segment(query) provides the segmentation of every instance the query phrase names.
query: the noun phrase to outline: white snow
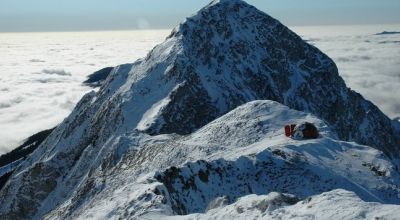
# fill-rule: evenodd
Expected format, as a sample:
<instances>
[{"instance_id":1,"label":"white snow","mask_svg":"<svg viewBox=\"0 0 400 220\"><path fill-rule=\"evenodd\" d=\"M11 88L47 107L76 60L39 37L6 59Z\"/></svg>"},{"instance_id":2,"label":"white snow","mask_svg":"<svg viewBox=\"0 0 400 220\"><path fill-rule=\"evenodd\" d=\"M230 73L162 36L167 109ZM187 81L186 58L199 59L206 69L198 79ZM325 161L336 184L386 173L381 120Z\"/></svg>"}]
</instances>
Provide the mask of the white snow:
<instances>
[{"instance_id":1,"label":"white snow","mask_svg":"<svg viewBox=\"0 0 400 220\"><path fill-rule=\"evenodd\" d=\"M241 198L235 203L210 210L206 213L181 216L166 217L161 215L151 214L144 216L144 219L174 219L178 220L189 219L193 220L196 219L222 219L291 219L299 220L318 219L325 219L323 220L336 219L348 220L357 219L397 219L400 215L400 206L394 205L385 205L377 203L370 203L362 201L356 194L342 189L338 189L310 197L294 205L286 204L281 200L281 194L277 193L272 193L260 196L254 195L249 195Z\"/></svg>"},{"instance_id":2,"label":"white snow","mask_svg":"<svg viewBox=\"0 0 400 220\"><path fill-rule=\"evenodd\" d=\"M150 126L154 124L156 119L160 116L162 108L163 108L171 101L167 98L165 98L156 103L148 110L144 113L142 118L138 124L137 129L143 131L147 130Z\"/></svg>"},{"instance_id":3,"label":"white snow","mask_svg":"<svg viewBox=\"0 0 400 220\"><path fill-rule=\"evenodd\" d=\"M138 218L157 219L161 218L180 219L214 218L219 219L232 218L236 219L261 217L286 219L292 217L300 219L312 216L318 219L335 219L336 214L345 219L351 219L359 215L389 217L398 215L399 206L378 204L373 202L400 204L399 174L394 170L389 159L377 150L369 147L335 140L335 135L324 122L308 114L292 110L278 103L270 101L253 101L237 108L189 136L158 136L152 137L133 133L123 137L128 147L124 152L124 156L109 168L97 168L89 174L95 179L96 187L104 187L100 192L86 198L84 203L72 212L66 212L67 208L74 205L74 200L68 200L46 216L51 219L56 218L61 213L67 214L74 219L99 219ZM171 209L171 203L176 196L168 193L165 185L158 182L152 177L173 166L183 170L172 186L183 197L184 205L191 215L178 217ZM283 124L311 121L320 129L321 138L314 140L294 140L284 136ZM295 205L270 208L259 210L261 206L269 206L269 200L274 200L277 194L269 194L274 189L283 190L298 197L304 201ZM198 172L205 170L208 166L226 169L222 177L210 170L207 183L195 178L196 189L186 189L179 178L189 179ZM189 210L206 210L210 203L223 195L230 197L230 205L218 207L202 214L198 211L193 212ZM122 141L118 140L113 144L106 144L108 151L119 151ZM251 188L258 196L244 193L243 184ZM96 163L104 163L109 160L109 156L95 158ZM240 171L229 173L229 166ZM263 163L273 163L269 166L261 169ZM166 192L162 195L155 193L156 189ZM261 180L252 179L261 174ZM139 150L133 146L142 146ZM377 171L381 171L383 175L378 175ZM354 208L348 205L354 203ZM115 168L119 172L112 172ZM60 190L67 189L60 186Z\"/></svg>"}]
</instances>

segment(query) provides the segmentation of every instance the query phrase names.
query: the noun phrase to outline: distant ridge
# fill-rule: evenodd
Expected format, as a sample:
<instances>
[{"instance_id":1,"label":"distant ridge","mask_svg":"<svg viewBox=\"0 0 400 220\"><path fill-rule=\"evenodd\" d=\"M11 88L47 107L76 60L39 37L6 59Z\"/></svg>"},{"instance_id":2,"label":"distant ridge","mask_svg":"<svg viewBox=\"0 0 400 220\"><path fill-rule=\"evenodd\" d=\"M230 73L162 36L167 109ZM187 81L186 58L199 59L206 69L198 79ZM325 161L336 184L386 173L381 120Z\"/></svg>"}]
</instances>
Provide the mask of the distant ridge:
<instances>
[{"instance_id":1,"label":"distant ridge","mask_svg":"<svg viewBox=\"0 0 400 220\"><path fill-rule=\"evenodd\" d=\"M387 35L400 34L400 32L394 31L385 31L381 32L374 35Z\"/></svg>"},{"instance_id":2,"label":"distant ridge","mask_svg":"<svg viewBox=\"0 0 400 220\"><path fill-rule=\"evenodd\" d=\"M108 76L114 68L115 67L106 67L91 74L86 77L89 78L85 81L83 83L88 86L93 87L100 87L104 82Z\"/></svg>"}]
</instances>

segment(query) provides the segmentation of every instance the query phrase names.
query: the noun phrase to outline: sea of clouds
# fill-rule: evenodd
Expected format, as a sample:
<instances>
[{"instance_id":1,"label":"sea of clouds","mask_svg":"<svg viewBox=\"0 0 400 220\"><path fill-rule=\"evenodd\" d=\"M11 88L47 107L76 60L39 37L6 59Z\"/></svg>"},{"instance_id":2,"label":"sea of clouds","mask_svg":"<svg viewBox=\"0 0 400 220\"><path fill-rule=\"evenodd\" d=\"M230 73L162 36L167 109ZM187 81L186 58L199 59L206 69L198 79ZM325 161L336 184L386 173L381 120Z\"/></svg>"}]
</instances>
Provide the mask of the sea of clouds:
<instances>
[{"instance_id":1,"label":"sea of clouds","mask_svg":"<svg viewBox=\"0 0 400 220\"><path fill-rule=\"evenodd\" d=\"M90 73L105 67L132 62L142 57L157 44L163 41L168 34L170 30L159 30L155 31L124 31L102 32L52 33L8 33L0 34L0 154L9 151L20 144L23 140L36 132L56 126L70 113L83 94L92 89L81 84ZM400 31L400 25L381 26L296 27L292 29L306 40L320 49L334 59L338 66L340 73L349 87L359 92L366 98L371 100L392 118L400 115L400 98L398 90L400 86L400 34L384 35L374 35L385 30L392 31Z\"/></svg>"},{"instance_id":2,"label":"sea of clouds","mask_svg":"<svg viewBox=\"0 0 400 220\"><path fill-rule=\"evenodd\" d=\"M154 46L164 40L170 31L160 30L162 31L128 31L106 32L48 33L0 33L0 154L8 151L17 146L26 138L39 131L51 128L60 123L71 111L83 95L92 89L81 84L86 80L86 76L104 67L117 65L132 62L143 56Z\"/></svg>"},{"instance_id":3,"label":"sea of clouds","mask_svg":"<svg viewBox=\"0 0 400 220\"><path fill-rule=\"evenodd\" d=\"M317 47L332 58L336 63L339 69L339 73L344 79L348 87L360 93L367 99L371 101L375 104L386 114L391 118L400 117L400 37L400 33L376 35L384 31L400 31L400 25L372 25L370 26L335 26L313 27L302 27L294 28L294 30L310 43Z\"/></svg>"}]
</instances>

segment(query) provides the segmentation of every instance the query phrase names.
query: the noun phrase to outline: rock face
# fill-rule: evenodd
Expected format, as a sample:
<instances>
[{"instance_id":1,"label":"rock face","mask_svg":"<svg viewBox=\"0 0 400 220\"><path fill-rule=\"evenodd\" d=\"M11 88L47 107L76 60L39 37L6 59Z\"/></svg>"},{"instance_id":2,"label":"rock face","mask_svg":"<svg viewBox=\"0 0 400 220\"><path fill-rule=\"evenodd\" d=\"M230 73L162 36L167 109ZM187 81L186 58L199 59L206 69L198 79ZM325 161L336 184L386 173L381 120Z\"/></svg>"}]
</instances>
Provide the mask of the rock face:
<instances>
[{"instance_id":1,"label":"rock face","mask_svg":"<svg viewBox=\"0 0 400 220\"><path fill-rule=\"evenodd\" d=\"M96 88L96 87L100 87L104 82L113 69L113 67L107 67L93 73L89 75L87 80L83 82L86 85Z\"/></svg>"},{"instance_id":2,"label":"rock face","mask_svg":"<svg viewBox=\"0 0 400 220\"><path fill-rule=\"evenodd\" d=\"M54 128L46 130L37 133L27 138L25 142L10 152L0 156L0 190L4 185L7 181L16 167L20 163L34 151L50 134L54 129Z\"/></svg>"},{"instance_id":3,"label":"rock face","mask_svg":"<svg viewBox=\"0 0 400 220\"><path fill-rule=\"evenodd\" d=\"M239 0L221 0L214 1L174 29L165 42L157 46L143 59L114 68L98 92L92 92L85 95L68 118L63 121L27 160L20 165L0 192L0 219L41 218L46 214L50 219L62 216L89 218L97 218L95 212L87 214L85 210L97 207L111 197L130 200L109 206L116 208L100 217L136 217L154 207L162 209L164 214L185 214L206 209L209 202L220 196L222 191L196 194L200 199L191 201L173 184L180 180L185 181L186 192L190 193L210 186L225 185L233 189L240 188L232 199L255 192L265 192L269 190L288 190L301 197L307 196L337 187L356 191L359 196L366 200L399 203L396 196L398 176L389 159L375 150L354 144L342 143L338 139L347 140L369 145L384 152L388 157L397 158L400 154L399 139L393 130L392 123L377 107L346 87L332 60L316 48L306 43L298 36L276 20L244 2ZM307 170L303 163L310 163L310 158L291 152L266 150L264 145L257 146L251 154L257 156L256 161L250 160L240 161L239 157L251 155L235 148L250 147L265 137L270 137L277 146L286 146L285 140L274 139L274 135L286 122L301 119L311 119L329 131L324 133L328 139L314 144L330 149L315 156L329 157L333 162L315 167L312 163ZM273 100L306 113L290 114L274 104L266 105L261 115L274 115L283 118L277 122L262 123L253 118L254 124L235 124L236 128L247 125L240 130L233 129L229 126L212 128L213 120L227 113L243 104L256 100ZM275 185L285 184L286 173L278 171L287 164L286 170L296 170L291 175L307 174L293 179L300 183L307 175L315 181L316 188L303 191L299 188L268 188L271 184L256 184L258 176L268 182L266 166L271 166L269 170L277 173ZM368 156L357 159L357 168L365 177L355 174L357 170L347 171L344 167L331 178L319 174L340 164L331 158L350 159L341 155L352 147L357 148ZM232 180L222 174L219 181L207 181L211 176L217 180L220 172L232 173L229 167L240 169L242 161L248 170ZM204 160L198 167L210 167L208 172L192 171L187 160L194 162ZM247 112L242 118L252 119L254 113L246 106ZM388 178L377 179L371 169L378 171ZM345 171L357 177L352 182L345 178ZM210 133L205 130L193 133L201 127L215 131ZM225 154L228 150L237 157L228 158ZM197 141L188 143L185 134ZM185 171L185 176L181 178L174 174ZM372 166L362 166L362 160L366 160ZM253 167L266 173L252 173ZM216 157L229 161L218 164ZM203 183L193 182L198 176ZM122 192L129 197L115 196ZM308 117L309 112L320 118ZM233 181L239 184L226 184Z\"/></svg>"},{"instance_id":4,"label":"rock face","mask_svg":"<svg viewBox=\"0 0 400 220\"><path fill-rule=\"evenodd\" d=\"M398 118L400 117L396 118L393 120L392 121L393 126L398 135L400 136L400 118Z\"/></svg>"},{"instance_id":5,"label":"rock face","mask_svg":"<svg viewBox=\"0 0 400 220\"><path fill-rule=\"evenodd\" d=\"M400 215L400 211L396 210L399 207L391 205L383 205L375 203L367 203L358 198L354 193L347 191L338 189L333 191L327 192L320 195L308 198L294 205L289 205L285 204L285 195L273 193L266 195L258 196L252 195L244 197L233 204L226 206L207 211L209 212L190 215L187 219L201 219L205 220L210 219L269 219L345 219L396 219Z\"/></svg>"}]
</instances>

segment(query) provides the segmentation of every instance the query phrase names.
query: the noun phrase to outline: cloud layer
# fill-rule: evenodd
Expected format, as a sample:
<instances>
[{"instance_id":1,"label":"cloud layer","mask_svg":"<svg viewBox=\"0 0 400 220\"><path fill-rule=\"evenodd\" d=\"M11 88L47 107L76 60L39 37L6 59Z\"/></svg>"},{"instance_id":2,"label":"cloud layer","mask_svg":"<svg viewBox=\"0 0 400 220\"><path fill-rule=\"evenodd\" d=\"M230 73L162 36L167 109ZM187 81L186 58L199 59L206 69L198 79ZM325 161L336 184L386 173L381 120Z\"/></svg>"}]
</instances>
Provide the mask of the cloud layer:
<instances>
[{"instance_id":1,"label":"cloud layer","mask_svg":"<svg viewBox=\"0 0 400 220\"><path fill-rule=\"evenodd\" d=\"M36 132L53 127L62 121L71 111L82 95L92 89L81 84L89 74L106 66L113 66L123 63L132 62L143 56L156 44L164 40L170 31L140 31L120 32L58 33L6 34L0 34L0 154L4 153L17 146L26 138Z\"/></svg>"},{"instance_id":2,"label":"cloud layer","mask_svg":"<svg viewBox=\"0 0 400 220\"><path fill-rule=\"evenodd\" d=\"M400 25L379 26L347 26L343 27L337 26L329 27L320 27L294 28L298 33L333 59L338 66L340 75L344 78L348 87L360 93L375 104L386 114L391 118L400 116L400 81L400 34L393 34L375 35L384 31L396 31L400 30Z\"/></svg>"}]
</instances>

